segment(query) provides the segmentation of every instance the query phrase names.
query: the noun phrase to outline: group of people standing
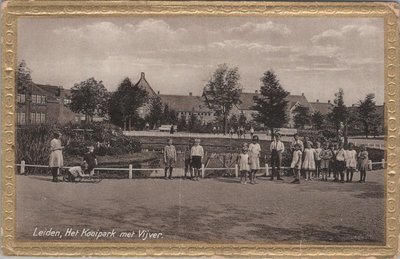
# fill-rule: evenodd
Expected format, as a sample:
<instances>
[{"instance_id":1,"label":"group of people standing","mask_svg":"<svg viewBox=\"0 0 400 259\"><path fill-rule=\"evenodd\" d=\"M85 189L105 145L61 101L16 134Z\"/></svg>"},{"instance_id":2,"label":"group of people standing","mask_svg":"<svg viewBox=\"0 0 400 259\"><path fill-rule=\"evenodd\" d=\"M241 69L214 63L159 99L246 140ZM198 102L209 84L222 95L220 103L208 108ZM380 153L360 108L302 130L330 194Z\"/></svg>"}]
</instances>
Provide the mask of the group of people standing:
<instances>
[{"instance_id":1,"label":"group of people standing","mask_svg":"<svg viewBox=\"0 0 400 259\"><path fill-rule=\"evenodd\" d=\"M358 170L360 173L360 178L359 182L365 183L368 164L368 153L362 144L359 148L359 152L355 151L353 143L344 146L342 142L335 143L327 142L322 143L316 142L314 145L306 136L302 142L296 133L294 139L290 146L290 151L292 155L292 159L290 167L294 177L293 183L300 183L301 178L310 181L317 179L324 181L328 181L328 177L333 176L333 181L342 183L353 181L354 172ZM260 147L258 135L253 135L251 144L243 143L241 150L237 157L237 162L241 176L241 183L245 184L249 181L250 184L256 184L256 174L260 169L261 145ZM205 154L200 139L195 139L194 142L190 142L183 150L184 155L185 173L183 179L186 179L190 174L190 179L197 181L200 180L201 170ZM270 154L270 166L272 170L269 180L282 180L281 175L282 156L285 151L285 146L281 139L281 135L278 133L272 136L272 141L269 148ZM62 151L64 148L61 143L61 134L57 132L54 136L50 143L50 155L49 164L54 182L58 181L59 170L63 167L63 156ZM94 154L94 146L89 146L88 151L83 157L83 161L81 165L69 169L69 178L72 182L75 177L82 176L92 173L97 164L97 160ZM172 179L173 170L177 161L177 152L172 139L168 139L168 143L163 150L163 161L165 165L165 179Z\"/></svg>"},{"instance_id":2,"label":"group of people standing","mask_svg":"<svg viewBox=\"0 0 400 259\"><path fill-rule=\"evenodd\" d=\"M290 147L292 154L292 159L290 167L295 179L291 183L299 183L302 177L307 181L318 179L326 182L333 173L333 181L342 183L347 182L352 182L354 173L357 169L360 173L360 183L365 183L368 164L368 153L365 146L361 145L358 154L351 143L345 146L342 142L334 143L324 142L321 148L321 142L316 142L315 146L306 136L303 143L296 133ZM251 184L255 184L255 175L260 168L259 163L260 153L261 149L258 143L258 136L254 135L250 144L244 143L241 152L238 156L239 168L241 175L241 183L246 184L248 175ZM269 180L274 180L275 175L277 180L282 180L281 175L282 155L285 151L285 146L281 139L280 133L273 135L270 147L270 163L272 171Z\"/></svg>"},{"instance_id":3,"label":"group of people standing","mask_svg":"<svg viewBox=\"0 0 400 259\"><path fill-rule=\"evenodd\" d=\"M238 162L241 180L241 184L247 184L248 180L250 184L256 184L256 174L260 169L260 165L261 147L259 143L259 138L256 134L252 136L252 141L250 144L244 143L243 144L241 152L238 156ZM273 139L270 145L271 160L271 164L272 172L270 176L270 180L274 180L275 175L277 180L283 180L280 173L282 161L282 155L285 150L285 146L281 140L281 136L277 133L273 138Z\"/></svg>"},{"instance_id":4,"label":"group of people standing","mask_svg":"<svg viewBox=\"0 0 400 259\"><path fill-rule=\"evenodd\" d=\"M195 181L199 181L200 179L201 170L204 157L204 150L200 143L201 143L200 139L195 139L193 143L189 142L188 146L184 148L184 157L185 173L183 179L186 179L189 173L191 179ZM168 139L167 145L163 148L163 160L165 167L165 179L172 179L173 170L177 161L177 152L172 139Z\"/></svg>"},{"instance_id":5,"label":"group of people standing","mask_svg":"<svg viewBox=\"0 0 400 259\"><path fill-rule=\"evenodd\" d=\"M357 169L360 173L360 183L365 183L366 177L366 172L368 168L368 153L364 145L360 145L358 154L354 148L354 144L352 142L345 145L341 142L334 143L326 141L321 145L320 141L314 144L306 138L304 144L295 134L294 140L291 146L292 152L292 157L291 168L295 178L292 183L300 183L301 174L306 181L309 180L319 179L323 181L328 181L328 179L333 173L333 181L342 183L347 182L352 182L354 173Z\"/></svg>"}]
</instances>

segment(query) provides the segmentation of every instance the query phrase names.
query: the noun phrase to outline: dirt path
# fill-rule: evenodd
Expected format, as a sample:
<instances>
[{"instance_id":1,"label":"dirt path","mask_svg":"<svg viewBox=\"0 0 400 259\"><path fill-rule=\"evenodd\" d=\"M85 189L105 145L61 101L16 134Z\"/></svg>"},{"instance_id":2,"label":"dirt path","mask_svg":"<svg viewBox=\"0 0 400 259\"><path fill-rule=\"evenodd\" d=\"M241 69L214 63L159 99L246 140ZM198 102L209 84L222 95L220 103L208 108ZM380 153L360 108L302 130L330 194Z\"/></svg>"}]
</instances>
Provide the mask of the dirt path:
<instances>
[{"instance_id":1,"label":"dirt path","mask_svg":"<svg viewBox=\"0 0 400 259\"><path fill-rule=\"evenodd\" d=\"M123 231L135 231L134 240L141 240L137 235L139 230L148 230L162 233L162 240L174 240L248 242L326 243L333 242L380 242L384 240L384 188L382 171L369 172L366 184L352 183L343 184L328 182L304 182L299 185L287 184L292 178L285 178L284 182L271 182L266 179L259 179L258 185L241 185L237 179L229 178L205 179L198 182L178 179L172 180L150 179L128 180L104 180L98 184L82 183L51 183L50 178L35 176L17 176L17 239L47 239L43 237L33 237L34 231L52 228L63 233L69 228L81 230L85 228L107 231L114 229L119 233ZM77 236L82 240L93 240L93 238ZM64 235L63 239L73 239Z\"/></svg>"}]
</instances>

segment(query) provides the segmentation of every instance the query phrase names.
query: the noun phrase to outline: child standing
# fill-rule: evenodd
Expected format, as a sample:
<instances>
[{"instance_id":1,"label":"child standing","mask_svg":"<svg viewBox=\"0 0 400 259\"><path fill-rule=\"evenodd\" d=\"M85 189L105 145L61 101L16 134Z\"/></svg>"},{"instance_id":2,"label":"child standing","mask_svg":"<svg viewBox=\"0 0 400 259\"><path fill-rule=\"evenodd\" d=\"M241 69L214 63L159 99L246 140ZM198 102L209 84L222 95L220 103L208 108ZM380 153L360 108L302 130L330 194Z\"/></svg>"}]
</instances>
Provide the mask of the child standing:
<instances>
[{"instance_id":1,"label":"child standing","mask_svg":"<svg viewBox=\"0 0 400 259\"><path fill-rule=\"evenodd\" d=\"M325 142L322 149L320 154L321 162L320 167L322 175L322 181L328 181L328 175L329 167L332 157L333 159L333 154L328 143L329 142Z\"/></svg>"},{"instance_id":2,"label":"child standing","mask_svg":"<svg viewBox=\"0 0 400 259\"><path fill-rule=\"evenodd\" d=\"M310 142L309 143L308 141L304 143L305 147L303 154L304 159L302 167L306 175L306 181L308 180L312 180L311 177L312 172L315 170L315 164L314 151L311 147Z\"/></svg>"},{"instance_id":3,"label":"child standing","mask_svg":"<svg viewBox=\"0 0 400 259\"><path fill-rule=\"evenodd\" d=\"M85 173L90 175L94 174L94 169L97 165L98 164L97 159L94 153L94 146L88 146L88 151L83 157L84 162L86 162L88 166L87 167L85 170Z\"/></svg>"},{"instance_id":4,"label":"child standing","mask_svg":"<svg viewBox=\"0 0 400 259\"><path fill-rule=\"evenodd\" d=\"M330 172L334 173L333 174L334 180L334 182L336 182L338 181L338 173L337 166L336 155L338 151L338 145L339 144L335 143L331 146L332 156L332 158L330 162Z\"/></svg>"},{"instance_id":5,"label":"child standing","mask_svg":"<svg viewBox=\"0 0 400 259\"><path fill-rule=\"evenodd\" d=\"M168 143L164 148L163 154L165 167L165 179L172 179L172 173L175 163L177 159L177 155L175 147L171 144L173 143L172 139L168 139ZM169 169L169 177L167 177L167 173Z\"/></svg>"},{"instance_id":6,"label":"child standing","mask_svg":"<svg viewBox=\"0 0 400 259\"><path fill-rule=\"evenodd\" d=\"M190 140L187 147L184 148L184 167L185 165L184 171L184 175L183 179L186 179L189 172L190 176L190 179L194 178L193 177L193 175L191 163L191 149L193 145L192 142L192 140Z\"/></svg>"},{"instance_id":7,"label":"child standing","mask_svg":"<svg viewBox=\"0 0 400 259\"><path fill-rule=\"evenodd\" d=\"M346 169L346 164L345 151L343 147L343 143L340 142L338 148L338 150L335 156L337 173L339 173L340 177L340 182L343 183L344 183L344 172Z\"/></svg>"},{"instance_id":8,"label":"child standing","mask_svg":"<svg viewBox=\"0 0 400 259\"><path fill-rule=\"evenodd\" d=\"M318 180L320 178L321 164L321 157L320 155L322 150L321 148L321 144L320 142L316 142L316 148L314 149L315 163L316 167L315 176Z\"/></svg>"},{"instance_id":9,"label":"child standing","mask_svg":"<svg viewBox=\"0 0 400 259\"><path fill-rule=\"evenodd\" d=\"M239 169L241 176L241 184L247 184L247 176L250 171L250 169L248 149L247 143L243 143L242 150L238 157L239 161Z\"/></svg>"},{"instance_id":10,"label":"child standing","mask_svg":"<svg viewBox=\"0 0 400 259\"><path fill-rule=\"evenodd\" d=\"M302 153L300 144L295 144L293 147L294 150L293 153L291 166L295 179L290 183L294 183L299 184L300 182L300 173L302 158Z\"/></svg>"},{"instance_id":11,"label":"child standing","mask_svg":"<svg viewBox=\"0 0 400 259\"><path fill-rule=\"evenodd\" d=\"M365 183L366 179L366 171L368 167L368 153L364 145L361 145L360 147L360 151L358 155L357 167L360 172L360 178L359 182L361 183Z\"/></svg>"},{"instance_id":12,"label":"child standing","mask_svg":"<svg viewBox=\"0 0 400 259\"><path fill-rule=\"evenodd\" d=\"M357 154L353 147L354 145L351 143L349 143L348 148L346 151L345 155L346 159L346 182L352 182L354 172L356 168L357 164Z\"/></svg>"},{"instance_id":13,"label":"child standing","mask_svg":"<svg viewBox=\"0 0 400 259\"><path fill-rule=\"evenodd\" d=\"M202 166L202 162L204 155L204 150L202 146L200 144L200 139L196 139L195 142L194 146L191 149L191 164L194 171L194 176L193 180L198 181L199 181L200 177L200 171Z\"/></svg>"},{"instance_id":14,"label":"child standing","mask_svg":"<svg viewBox=\"0 0 400 259\"><path fill-rule=\"evenodd\" d=\"M252 143L250 143L249 147L249 151L250 171L250 176L249 176L251 185L252 184L255 184L255 176L260 167L260 163L259 159L261 150L261 148L258 142L259 140L258 136L256 135L254 135L252 139Z\"/></svg>"}]
</instances>

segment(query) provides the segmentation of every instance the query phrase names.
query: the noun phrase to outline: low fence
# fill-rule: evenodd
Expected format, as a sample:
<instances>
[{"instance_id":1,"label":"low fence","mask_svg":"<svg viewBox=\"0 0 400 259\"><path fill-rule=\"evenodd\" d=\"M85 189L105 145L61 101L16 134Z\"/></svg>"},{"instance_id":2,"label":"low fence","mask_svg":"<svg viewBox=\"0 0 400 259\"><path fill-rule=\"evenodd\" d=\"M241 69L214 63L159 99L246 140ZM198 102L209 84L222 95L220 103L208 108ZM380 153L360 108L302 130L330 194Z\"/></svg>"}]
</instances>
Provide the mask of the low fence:
<instances>
[{"instance_id":1,"label":"low fence","mask_svg":"<svg viewBox=\"0 0 400 259\"><path fill-rule=\"evenodd\" d=\"M128 178L132 180L134 172L153 171L151 172L158 171L162 172L166 169L162 168L133 168L132 164L129 164L128 168L95 168L94 171L121 171L128 172ZM239 177L239 168L237 164L231 168L209 168L202 164L201 171L201 177L204 178L206 174L206 171L234 171L235 177ZM22 160L20 164L16 164L20 169L20 174L25 174L27 168L50 168L46 165L33 165L27 164ZM266 163L265 166L260 168L259 174L267 176L271 176L271 167ZM381 165L381 168L385 168L386 161L383 158L381 162L373 162L370 160L368 160L368 166L369 170L373 170L373 165ZM290 169L290 167L280 167L284 170L286 169ZM72 167L62 167L68 169Z\"/></svg>"},{"instance_id":2,"label":"low fence","mask_svg":"<svg viewBox=\"0 0 400 259\"><path fill-rule=\"evenodd\" d=\"M383 143L366 143L362 141L353 140L349 140L349 142L350 142L357 146L364 145L365 147L377 149L384 150L385 148L385 144Z\"/></svg>"}]
</instances>

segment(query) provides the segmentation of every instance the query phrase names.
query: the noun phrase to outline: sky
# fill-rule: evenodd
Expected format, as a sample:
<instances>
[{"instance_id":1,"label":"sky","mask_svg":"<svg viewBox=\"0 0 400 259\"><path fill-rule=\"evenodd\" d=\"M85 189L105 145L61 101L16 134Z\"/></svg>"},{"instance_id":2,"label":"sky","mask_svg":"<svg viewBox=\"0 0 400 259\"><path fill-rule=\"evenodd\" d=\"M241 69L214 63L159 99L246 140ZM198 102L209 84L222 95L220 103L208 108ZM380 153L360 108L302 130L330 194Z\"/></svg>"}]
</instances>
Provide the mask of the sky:
<instances>
[{"instance_id":1,"label":"sky","mask_svg":"<svg viewBox=\"0 0 400 259\"><path fill-rule=\"evenodd\" d=\"M334 94L340 88L344 89L346 105L355 104L369 93L375 93L377 104L382 104L384 99L384 49L383 20L379 18L367 18L261 17L162 16L116 18L20 18L18 25L18 61L25 60L31 71L34 83L58 85L68 89L78 83L91 77L102 80L107 89L114 91L125 77L130 77L134 83L140 78L141 71L145 73L147 80L155 91L159 91L163 94L188 94L201 95L203 88L219 64L225 63L232 67L238 67L241 78L240 82L244 92L253 92L260 88L260 79L267 70L273 69L284 88L292 94L305 94L309 102L318 99L322 102L334 99Z\"/></svg>"}]
</instances>

